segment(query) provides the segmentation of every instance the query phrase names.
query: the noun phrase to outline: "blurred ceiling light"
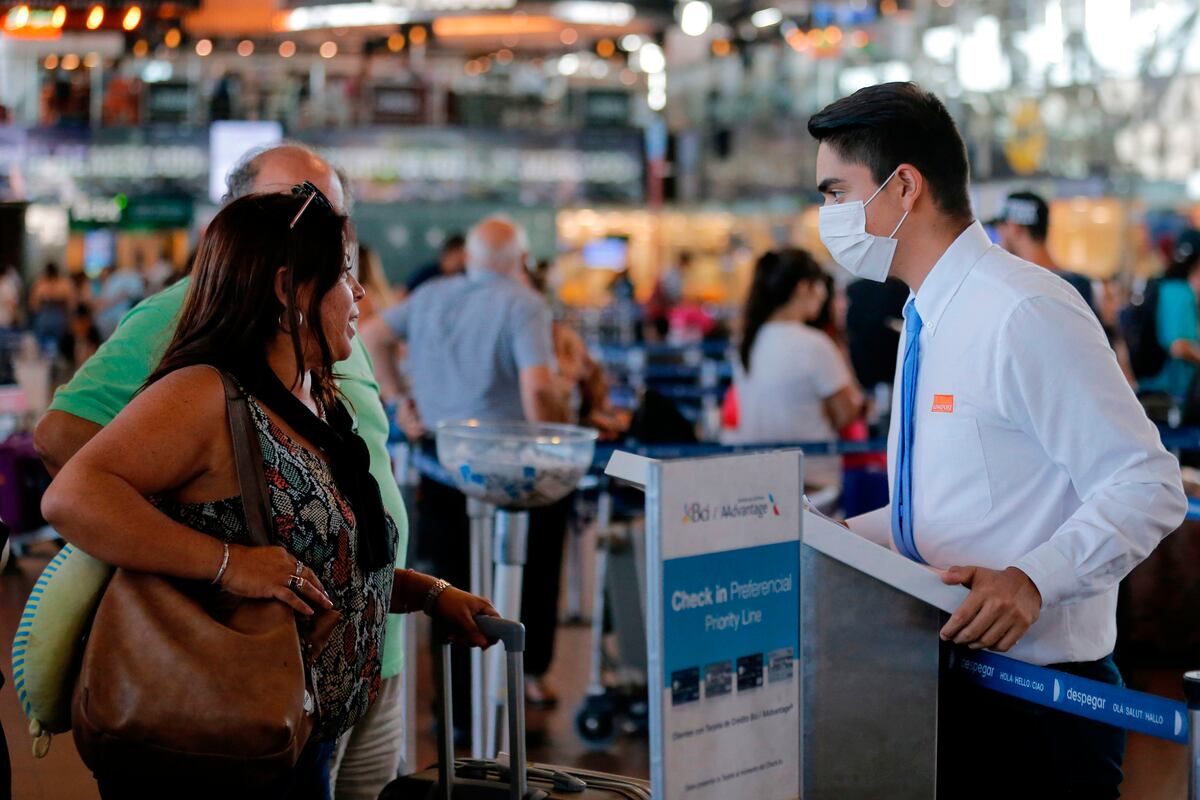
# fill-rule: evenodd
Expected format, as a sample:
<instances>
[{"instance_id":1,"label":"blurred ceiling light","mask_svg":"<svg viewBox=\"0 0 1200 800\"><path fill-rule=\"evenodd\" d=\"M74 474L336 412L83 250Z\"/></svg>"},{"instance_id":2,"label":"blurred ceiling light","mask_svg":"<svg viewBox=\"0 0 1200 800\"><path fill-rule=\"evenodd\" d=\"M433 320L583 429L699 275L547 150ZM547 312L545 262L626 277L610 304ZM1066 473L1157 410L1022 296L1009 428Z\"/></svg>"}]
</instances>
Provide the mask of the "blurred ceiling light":
<instances>
[{"instance_id":1,"label":"blurred ceiling light","mask_svg":"<svg viewBox=\"0 0 1200 800\"><path fill-rule=\"evenodd\" d=\"M751 17L751 21L754 26L758 28L766 28L780 23L783 19L783 14L779 9L773 8L767 8L754 13Z\"/></svg>"},{"instance_id":2,"label":"blurred ceiling light","mask_svg":"<svg viewBox=\"0 0 1200 800\"><path fill-rule=\"evenodd\" d=\"M626 68L621 71L620 76L620 81L627 86L633 86L638 80L637 75L633 70Z\"/></svg>"},{"instance_id":3,"label":"blurred ceiling light","mask_svg":"<svg viewBox=\"0 0 1200 800\"><path fill-rule=\"evenodd\" d=\"M132 51L135 56L141 58L149 54L150 48L148 41L144 39L139 39L133 46Z\"/></svg>"},{"instance_id":4,"label":"blurred ceiling light","mask_svg":"<svg viewBox=\"0 0 1200 800\"><path fill-rule=\"evenodd\" d=\"M866 47L870 42L870 37L864 30L856 30L851 33L849 37L849 42L852 47L859 49Z\"/></svg>"},{"instance_id":5,"label":"blurred ceiling light","mask_svg":"<svg viewBox=\"0 0 1200 800\"><path fill-rule=\"evenodd\" d=\"M595 79L602 79L607 77L609 73L609 67L606 61L600 60L594 60L588 69L588 72L591 77Z\"/></svg>"},{"instance_id":6,"label":"blurred ceiling light","mask_svg":"<svg viewBox=\"0 0 1200 800\"><path fill-rule=\"evenodd\" d=\"M86 19L86 27L90 30L96 30L101 26L104 20L105 13L103 7L99 5L95 5L90 10Z\"/></svg>"},{"instance_id":7,"label":"blurred ceiling light","mask_svg":"<svg viewBox=\"0 0 1200 800\"><path fill-rule=\"evenodd\" d=\"M667 100L666 85L666 78L665 73L660 72L649 75L647 81L647 103L651 110L656 111L661 111L665 108Z\"/></svg>"},{"instance_id":8,"label":"blurred ceiling light","mask_svg":"<svg viewBox=\"0 0 1200 800\"><path fill-rule=\"evenodd\" d=\"M150 60L142 70L142 80L148 83L156 83L168 81L173 77L173 68L170 62L161 60Z\"/></svg>"},{"instance_id":9,"label":"blurred ceiling light","mask_svg":"<svg viewBox=\"0 0 1200 800\"><path fill-rule=\"evenodd\" d=\"M213 50L213 44L211 40L207 39L200 39L195 46L195 51L198 56L205 57L211 54Z\"/></svg>"},{"instance_id":10,"label":"blurred ceiling light","mask_svg":"<svg viewBox=\"0 0 1200 800\"><path fill-rule=\"evenodd\" d=\"M822 47L826 44L825 33L823 29L815 28L809 31L807 35L810 44L816 47Z\"/></svg>"},{"instance_id":11,"label":"blurred ceiling light","mask_svg":"<svg viewBox=\"0 0 1200 800\"><path fill-rule=\"evenodd\" d=\"M129 7L124 16L122 23L122 27L127 31L132 31L138 27L142 19L142 11L137 5Z\"/></svg>"},{"instance_id":12,"label":"blurred ceiling light","mask_svg":"<svg viewBox=\"0 0 1200 800\"><path fill-rule=\"evenodd\" d=\"M519 15L514 13L509 15L475 16L460 17L448 16L438 18L433 23L433 31L439 38L472 37L493 37L507 35L544 34L554 34L561 30L561 22L546 16ZM414 36L410 36L412 44L419 44ZM415 34L418 28L411 33Z\"/></svg>"},{"instance_id":13,"label":"blurred ceiling light","mask_svg":"<svg viewBox=\"0 0 1200 800\"><path fill-rule=\"evenodd\" d=\"M394 53L398 53L402 51L406 44L406 40L404 34L400 32L397 32L390 35L387 40L387 46L389 50Z\"/></svg>"},{"instance_id":14,"label":"blurred ceiling light","mask_svg":"<svg viewBox=\"0 0 1200 800\"><path fill-rule=\"evenodd\" d=\"M603 39L596 43L596 53L602 58L610 58L615 54L616 46L614 42L610 39Z\"/></svg>"},{"instance_id":15,"label":"blurred ceiling light","mask_svg":"<svg viewBox=\"0 0 1200 800\"><path fill-rule=\"evenodd\" d=\"M43 61L43 67L47 70L54 70L58 68L59 62L59 57L55 54L48 54Z\"/></svg>"},{"instance_id":16,"label":"blurred ceiling light","mask_svg":"<svg viewBox=\"0 0 1200 800\"><path fill-rule=\"evenodd\" d=\"M279 55L284 58L290 58L294 56L297 49L296 44L292 41L288 40L280 43L278 50Z\"/></svg>"},{"instance_id":17,"label":"blurred ceiling light","mask_svg":"<svg viewBox=\"0 0 1200 800\"><path fill-rule=\"evenodd\" d=\"M519 37L512 35L507 35L502 38L502 44L507 48L516 48L519 44Z\"/></svg>"},{"instance_id":18,"label":"blurred ceiling light","mask_svg":"<svg viewBox=\"0 0 1200 800\"><path fill-rule=\"evenodd\" d=\"M29 24L31 16L31 8L27 5L21 5L16 7L10 12L6 26L15 29L21 28Z\"/></svg>"},{"instance_id":19,"label":"blurred ceiling light","mask_svg":"<svg viewBox=\"0 0 1200 800\"><path fill-rule=\"evenodd\" d=\"M338 52L338 47L336 43L332 41L326 41L321 46L319 50L321 57L328 59L334 58Z\"/></svg>"},{"instance_id":20,"label":"blurred ceiling light","mask_svg":"<svg viewBox=\"0 0 1200 800\"><path fill-rule=\"evenodd\" d=\"M100 64L101 60L99 53L95 52L90 52L85 55L82 62L84 66L90 69L97 67Z\"/></svg>"},{"instance_id":21,"label":"blurred ceiling light","mask_svg":"<svg viewBox=\"0 0 1200 800\"><path fill-rule=\"evenodd\" d=\"M569 53L559 58L557 68L559 73L564 76L572 76L577 73L580 65L580 60L577 54Z\"/></svg>"},{"instance_id":22,"label":"blurred ceiling light","mask_svg":"<svg viewBox=\"0 0 1200 800\"><path fill-rule=\"evenodd\" d=\"M68 54L62 57L61 64L63 70L72 71L76 69L80 66L80 57L76 54Z\"/></svg>"},{"instance_id":23,"label":"blurred ceiling light","mask_svg":"<svg viewBox=\"0 0 1200 800\"><path fill-rule=\"evenodd\" d=\"M560 41L565 45L570 46L576 44L579 38L578 32L571 28L562 29L560 36Z\"/></svg>"},{"instance_id":24,"label":"blurred ceiling light","mask_svg":"<svg viewBox=\"0 0 1200 800\"><path fill-rule=\"evenodd\" d=\"M655 74L664 72L666 65L665 55L662 49L658 44L651 42L643 45L637 52L638 67L644 72L651 74Z\"/></svg>"},{"instance_id":25,"label":"blurred ceiling light","mask_svg":"<svg viewBox=\"0 0 1200 800\"><path fill-rule=\"evenodd\" d=\"M476 60L469 60L464 66L464 71L467 76L474 77L480 74L481 69Z\"/></svg>"},{"instance_id":26,"label":"blurred ceiling light","mask_svg":"<svg viewBox=\"0 0 1200 800\"><path fill-rule=\"evenodd\" d=\"M54 28L60 28L64 27L67 17L67 9L65 5L57 5L52 13L51 22L51 26Z\"/></svg>"},{"instance_id":27,"label":"blurred ceiling light","mask_svg":"<svg viewBox=\"0 0 1200 800\"><path fill-rule=\"evenodd\" d=\"M625 2L601 2L597 0L565 0L552 4L551 15L566 22L582 25L620 26L628 25L637 16L634 6Z\"/></svg>"},{"instance_id":28,"label":"blurred ceiling light","mask_svg":"<svg viewBox=\"0 0 1200 800\"><path fill-rule=\"evenodd\" d=\"M643 38L636 34L628 34L621 38L620 43L621 50L632 53L640 49L644 42Z\"/></svg>"},{"instance_id":29,"label":"blurred ceiling light","mask_svg":"<svg viewBox=\"0 0 1200 800\"><path fill-rule=\"evenodd\" d=\"M795 28L787 33L785 38L788 44L797 52L804 52L808 50L810 46L810 42L808 37L800 28Z\"/></svg>"},{"instance_id":30,"label":"blurred ceiling light","mask_svg":"<svg viewBox=\"0 0 1200 800\"><path fill-rule=\"evenodd\" d=\"M173 49L179 46L182 38L181 31L177 28L172 28L164 35L164 43L169 49Z\"/></svg>"},{"instance_id":31,"label":"blurred ceiling light","mask_svg":"<svg viewBox=\"0 0 1200 800\"><path fill-rule=\"evenodd\" d=\"M503 65L507 65L512 63L514 59L514 56L511 50L507 49L502 49L496 53L495 58L497 64Z\"/></svg>"},{"instance_id":32,"label":"blurred ceiling light","mask_svg":"<svg viewBox=\"0 0 1200 800\"><path fill-rule=\"evenodd\" d=\"M938 5L944 8L951 8L954 4L955 0L937 0Z\"/></svg>"},{"instance_id":33,"label":"blurred ceiling light","mask_svg":"<svg viewBox=\"0 0 1200 800\"><path fill-rule=\"evenodd\" d=\"M246 39L239 42L236 49L237 54L243 57L247 57L253 54L255 49L254 43L250 40Z\"/></svg>"},{"instance_id":34,"label":"blurred ceiling light","mask_svg":"<svg viewBox=\"0 0 1200 800\"><path fill-rule=\"evenodd\" d=\"M712 42L711 49L713 54L719 57L724 57L730 54L732 50L732 46L728 39L717 39Z\"/></svg>"},{"instance_id":35,"label":"blurred ceiling light","mask_svg":"<svg viewBox=\"0 0 1200 800\"><path fill-rule=\"evenodd\" d=\"M297 8L287 13L285 17L284 30L295 31L334 28L345 28L367 26L380 26L404 24L411 19L411 13L408 9L379 3L366 3L360 2L334 5L321 5Z\"/></svg>"},{"instance_id":36,"label":"blurred ceiling light","mask_svg":"<svg viewBox=\"0 0 1200 800\"><path fill-rule=\"evenodd\" d=\"M412 28L409 35L409 40L413 46L422 46L427 42L428 33L425 27L419 25Z\"/></svg>"},{"instance_id":37,"label":"blurred ceiling light","mask_svg":"<svg viewBox=\"0 0 1200 800\"><path fill-rule=\"evenodd\" d=\"M688 0L681 6L680 17L680 28L685 35L696 37L704 35L710 28L713 16L712 6L703 0Z\"/></svg>"},{"instance_id":38,"label":"blurred ceiling light","mask_svg":"<svg viewBox=\"0 0 1200 800\"><path fill-rule=\"evenodd\" d=\"M1000 24L997 17L988 15L977 19L974 26L963 39L957 50L956 70L959 84L966 91L983 93L1003 90L1010 87L1012 75L1010 64L1003 50Z\"/></svg>"},{"instance_id":39,"label":"blurred ceiling light","mask_svg":"<svg viewBox=\"0 0 1200 800\"><path fill-rule=\"evenodd\" d=\"M898 4L897 0L881 0L880 5L880 11L882 15L887 16L895 15L898 11Z\"/></svg>"},{"instance_id":40,"label":"blurred ceiling light","mask_svg":"<svg viewBox=\"0 0 1200 800\"><path fill-rule=\"evenodd\" d=\"M843 38L843 32L837 25L831 25L825 29L825 39L830 45L834 46L839 45Z\"/></svg>"}]
</instances>

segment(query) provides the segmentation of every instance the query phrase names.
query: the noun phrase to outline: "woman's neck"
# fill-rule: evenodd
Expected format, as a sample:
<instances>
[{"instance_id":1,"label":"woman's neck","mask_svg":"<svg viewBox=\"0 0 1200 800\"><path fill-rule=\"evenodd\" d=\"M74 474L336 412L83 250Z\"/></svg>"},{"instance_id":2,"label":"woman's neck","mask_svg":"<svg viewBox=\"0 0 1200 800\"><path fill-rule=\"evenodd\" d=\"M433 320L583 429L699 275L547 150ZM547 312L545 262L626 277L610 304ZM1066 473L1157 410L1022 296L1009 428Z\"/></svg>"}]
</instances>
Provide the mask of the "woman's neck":
<instances>
[{"instance_id":1,"label":"woman's neck","mask_svg":"<svg viewBox=\"0 0 1200 800\"><path fill-rule=\"evenodd\" d=\"M318 413L318 407L312 393L311 371L305 370L303 376L298 376L294 350L290 336L279 334L267 349L266 358L268 365L283 385L307 407L315 413Z\"/></svg>"},{"instance_id":2,"label":"woman's neck","mask_svg":"<svg viewBox=\"0 0 1200 800\"><path fill-rule=\"evenodd\" d=\"M767 322L791 322L799 324L805 324L807 320L802 310L789 304L779 308L768 318Z\"/></svg>"}]
</instances>

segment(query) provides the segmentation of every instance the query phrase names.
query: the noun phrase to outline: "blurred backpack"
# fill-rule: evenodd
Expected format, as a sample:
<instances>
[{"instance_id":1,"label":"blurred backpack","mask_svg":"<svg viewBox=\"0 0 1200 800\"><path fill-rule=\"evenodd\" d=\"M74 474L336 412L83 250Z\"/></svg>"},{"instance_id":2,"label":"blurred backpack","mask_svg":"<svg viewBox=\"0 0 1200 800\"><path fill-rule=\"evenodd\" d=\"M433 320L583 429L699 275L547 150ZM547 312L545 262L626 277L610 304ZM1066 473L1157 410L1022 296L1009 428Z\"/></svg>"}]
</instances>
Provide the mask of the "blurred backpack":
<instances>
[{"instance_id":1,"label":"blurred backpack","mask_svg":"<svg viewBox=\"0 0 1200 800\"><path fill-rule=\"evenodd\" d=\"M1135 377L1139 379L1152 378L1160 373L1168 361L1169 355L1160 343L1157 331L1157 316L1161 279L1155 278L1147 282L1140 304L1130 306L1122 315L1122 330L1129 351L1131 364Z\"/></svg>"}]
</instances>

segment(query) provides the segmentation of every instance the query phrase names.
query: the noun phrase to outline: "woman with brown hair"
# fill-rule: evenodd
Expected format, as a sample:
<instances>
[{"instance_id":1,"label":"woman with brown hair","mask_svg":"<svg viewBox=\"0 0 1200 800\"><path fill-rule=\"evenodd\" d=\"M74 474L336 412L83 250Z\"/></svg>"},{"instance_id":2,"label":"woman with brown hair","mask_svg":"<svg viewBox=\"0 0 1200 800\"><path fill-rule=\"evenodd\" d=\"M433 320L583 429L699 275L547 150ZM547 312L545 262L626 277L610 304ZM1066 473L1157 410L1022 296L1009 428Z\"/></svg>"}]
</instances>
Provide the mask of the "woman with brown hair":
<instances>
[{"instance_id":1,"label":"woman with brown hair","mask_svg":"<svg viewBox=\"0 0 1200 800\"><path fill-rule=\"evenodd\" d=\"M340 397L332 365L349 356L363 290L350 270L356 241L347 218L336 213L316 187L306 183L291 195L254 195L231 202L213 220L200 247L192 283L173 339L143 391L64 466L43 500L45 516L63 536L100 560L128 570L216 584L225 592L242 598L274 598L308 617L320 609L336 609L340 616L324 650L309 664L320 714L309 742L286 786L270 797L327 798L328 763L336 738L361 718L378 692L387 613L422 609L444 622L456 640L481 647L489 644L473 621L477 613L496 614L488 602L428 576L394 568L397 533L369 470L366 446L353 430L352 412ZM233 376L245 392L261 449L277 545L246 547L249 532L239 486L219 369ZM104 797L146 796L149 791L180 798L180 786L151 785L149 779L101 766L95 771ZM188 796L231 796L239 788L215 774L210 785L181 787Z\"/></svg>"}]
</instances>

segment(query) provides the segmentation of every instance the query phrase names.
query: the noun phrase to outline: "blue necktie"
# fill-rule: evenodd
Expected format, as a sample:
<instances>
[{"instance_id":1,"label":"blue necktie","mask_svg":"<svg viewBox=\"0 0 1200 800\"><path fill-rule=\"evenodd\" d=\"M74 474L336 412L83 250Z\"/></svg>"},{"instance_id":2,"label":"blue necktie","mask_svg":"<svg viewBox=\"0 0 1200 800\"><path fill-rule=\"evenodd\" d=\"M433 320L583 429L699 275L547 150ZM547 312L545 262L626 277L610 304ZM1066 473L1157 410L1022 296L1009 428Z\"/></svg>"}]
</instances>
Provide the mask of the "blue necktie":
<instances>
[{"instance_id":1,"label":"blue necktie","mask_svg":"<svg viewBox=\"0 0 1200 800\"><path fill-rule=\"evenodd\" d=\"M917 550L913 533L912 490L912 455L914 422L920 352L919 336L923 323L915 305L915 298L908 302L905 310L906 336L898 419L900 427L897 444L894 490L892 498L892 534L898 551L908 558L922 564L926 563Z\"/></svg>"}]
</instances>

